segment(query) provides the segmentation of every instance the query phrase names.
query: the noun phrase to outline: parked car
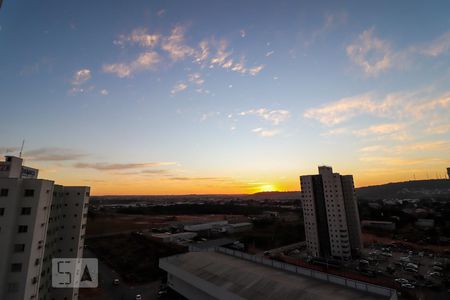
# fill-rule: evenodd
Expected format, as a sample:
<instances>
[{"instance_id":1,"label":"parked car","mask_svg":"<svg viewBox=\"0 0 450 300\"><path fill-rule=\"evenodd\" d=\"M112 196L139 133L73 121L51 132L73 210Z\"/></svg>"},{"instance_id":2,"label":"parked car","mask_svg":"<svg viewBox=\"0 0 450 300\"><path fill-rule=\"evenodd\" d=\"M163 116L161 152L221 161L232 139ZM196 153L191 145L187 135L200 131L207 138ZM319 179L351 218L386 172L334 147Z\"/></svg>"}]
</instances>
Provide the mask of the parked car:
<instances>
[{"instance_id":1,"label":"parked car","mask_svg":"<svg viewBox=\"0 0 450 300\"><path fill-rule=\"evenodd\" d=\"M142 295L138 294L135 296L135 300L142 300L142 298L143 300Z\"/></svg>"},{"instance_id":2,"label":"parked car","mask_svg":"<svg viewBox=\"0 0 450 300\"><path fill-rule=\"evenodd\" d=\"M116 279L113 280L113 285L117 286L118 284L119 286L120 280L116 278Z\"/></svg>"},{"instance_id":3,"label":"parked car","mask_svg":"<svg viewBox=\"0 0 450 300\"><path fill-rule=\"evenodd\" d=\"M406 284L402 284L401 286L402 288L413 289L415 288L415 286L411 284L407 283Z\"/></svg>"}]
</instances>

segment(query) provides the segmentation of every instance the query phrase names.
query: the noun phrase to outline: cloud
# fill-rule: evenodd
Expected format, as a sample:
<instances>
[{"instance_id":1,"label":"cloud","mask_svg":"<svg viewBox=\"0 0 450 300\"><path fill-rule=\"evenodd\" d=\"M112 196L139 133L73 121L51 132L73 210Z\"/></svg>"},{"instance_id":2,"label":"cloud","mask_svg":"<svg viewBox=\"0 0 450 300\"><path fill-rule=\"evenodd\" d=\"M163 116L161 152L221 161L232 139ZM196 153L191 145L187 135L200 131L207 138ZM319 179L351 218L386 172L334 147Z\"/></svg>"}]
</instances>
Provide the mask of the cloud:
<instances>
[{"instance_id":1,"label":"cloud","mask_svg":"<svg viewBox=\"0 0 450 300\"><path fill-rule=\"evenodd\" d=\"M268 130L261 128L256 128L251 131L262 137L272 137L277 135L282 132L278 129Z\"/></svg>"},{"instance_id":2,"label":"cloud","mask_svg":"<svg viewBox=\"0 0 450 300\"><path fill-rule=\"evenodd\" d=\"M243 28L242 30L241 28L240 33L241 38L245 38L246 36L246 32Z\"/></svg>"},{"instance_id":3,"label":"cloud","mask_svg":"<svg viewBox=\"0 0 450 300\"><path fill-rule=\"evenodd\" d=\"M391 134L399 131L405 128L404 124L394 123L385 123L387 124L383 124L373 125L367 128L362 129L354 131L355 135L359 136L378 135L382 135Z\"/></svg>"},{"instance_id":4,"label":"cloud","mask_svg":"<svg viewBox=\"0 0 450 300\"><path fill-rule=\"evenodd\" d=\"M449 52L450 48L450 31L448 31L437 38L431 42L427 45L420 47L419 52L420 52L425 55L429 56L436 57L442 54Z\"/></svg>"},{"instance_id":5,"label":"cloud","mask_svg":"<svg viewBox=\"0 0 450 300\"><path fill-rule=\"evenodd\" d=\"M158 17L162 17L166 14L166 10L164 9L162 9L158 11L157 14Z\"/></svg>"},{"instance_id":6,"label":"cloud","mask_svg":"<svg viewBox=\"0 0 450 300\"><path fill-rule=\"evenodd\" d=\"M404 92L390 93L383 96L378 96L373 93L368 93L351 97L344 98L337 101L331 102L316 108L312 108L305 111L303 117L316 120L326 126L331 127L324 135L327 136L341 134L351 134L361 137L378 140L387 139L394 141L407 141L415 139L419 132L429 135L438 134L444 134L450 130L450 126L447 121L450 110L450 93L446 92L440 95L435 95L433 89L424 89L411 92ZM350 125L344 127L332 128L350 121L355 118L365 116L367 121L379 123L370 125L364 128L355 128Z\"/></svg>"},{"instance_id":7,"label":"cloud","mask_svg":"<svg viewBox=\"0 0 450 300\"><path fill-rule=\"evenodd\" d=\"M210 51L208 42L206 41L201 41L199 44L199 51L198 49L195 55L195 62L199 63L203 63L204 62L208 59Z\"/></svg>"},{"instance_id":8,"label":"cloud","mask_svg":"<svg viewBox=\"0 0 450 300\"><path fill-rule=\"evenodd\" d=\"M278 125L283 122L290 118L290 112L286 110L270 110L266 108L261 108L259 109L253 109L245 111L239 113L240 116L244 116L253 115L257 116L273 124L274 125Z\"/></svg>"},{"instance_id":9,"label":"cloud","mask_svg":"<svg viewBox=\"0 0 450 300\"><path fill-rule=\"evenodd\" d=\"M319 38L323 36L327 33L333 30L337 27L341 25L346 23L348 18L348 14L345 12L335 12L333 13L326 13L323 18L323 22L321 27L313 31L310 38L304 42L304 46L308 47L315 43Z\"/></svg>"},{"instance_id":10,"label":"cloud","mask_svg":"<svg viewBox=\"0 0 450 300\"><path fill-rule=\"evenodd\" d=\"M168 166L172 165L176 165L176 163L174 162L152 162L148 163L118 163L114 164L106 163L78 163L73 166L76 168L88 168L97 170L102 171L119 170L134 169L152 167Z\"/></svg>"},{"instance_id":11,"label":"cloud","mask_svg":"<svg viewBox=\"0 0 450 300\"><path fill-rule=\"evenodd\" d=\"M216 51L214 55L210 58L210 68L215 66L219 67L239 73L244 74L249 74L253 76L257 75L257 74L263 70L264 65L260 65L248 68L245 63L245 58L241 57L239 61L231 57L232 55L232 51L228 49L228 44L225 40L221 40L216 47Z\"/></svg>"},{"instance_id":12,"label":"cloud","mask_svg":"<svg viewBox=\"0 0 450 300\"><path fill-rule=\"evenodd\" d=\"M201 74L199 73L192 73L188 75L188 81L192 83L194 83L198 85L202 85L204 83L204 79L201 78Z\"/></svg>"},{"instance_id":13,"label":"cloud","mask_svg":"<svg viewBox=\"0 0 450 300\"><path fill-rule=\"evenodd\" d=\"M88 69L81 69L77 71L76 71L74 75L73 74L72 84L75 85L80 85L86 82L90 79L91 79L91 71Z\"/></svg>"},{"instance_id":14,"label":"cloud","mask_svg":"<svg viewBox=\"0 0 450 300\"><path fill-rule=\"evenodd\" d=\"M104 89L103 88L100 92L101 95L105 96L109 95L109 94L108 90Z\"/></svg>"},{"instance_id":15,"label":"cloud","mask_svg":"<svg viewBox=\"0 0 450 300\"><path fill-rule=\"evenodd\" d=\"M154 69L161 60L159 54L153 51L145 52L140 54L135 60L129 63L125 63L109 64L103 65L103 71L107 73L111 73L121 78L128 77L134 73L140 71Z\"/></svg>"},{"instance_id":16,"label":"cloud","mask_svg":"<svg viewBox=\"0 0 450 300\"><path fill-rule=\"evenodd\" d=\"M208 113L203 113L200 119L201 122L207 121L206 120L216 116L220 115L220 112L206 112Z\"/></svg>"},{"instance_id":17,"label":"cloud","mask_svg":"<svg viewBox=\"0 0 450 300\"><path fill-rule=\"evenodd\" d=\"M185 57L194 55L195 53L194 49L188 45L184 43L185 38L184 35L186 29L183 27L178 25L173 28L170 36L163 38L162 47L161 47L164 51L168 52L173 61L176 61L185 58Z\"/></svg>"},{"instance_id":18,"label":"cloud","mask_svg":"<svg viewBox=\"0 0 450 300\"><path fill-rule=\"evenodd\" d=\"M427 166L439 164L444 165L449 164L450 160L446 159L436 158L430 158L426 157L420 158L413 158L409 159L401 157L390 156L364 156L359 159L364 162L375 163L379 165L389 165L400 166L421 165L425 165Z\"/></svg>"},{"instance_id":19,"label":"cloud","mask_svg":"<svg viewBox=\"0 0 450 300\"><path fill-rule=\"evenodd\" d=\"M13 154L16 153L17 155L20 149L19 147L14 147L14 146L12 147L0 147L0 154L4 155L5 154Z\"/></svg>"},{"instance_id":20,"label":"cloud","mask_svg":"<svg viewBox=\"0 0 450 300\"><path fill-rule=\"evenodd\" d=\"M356 40L351 44L346 47L347 54L351 61L362 69L368 76L375 76L384 71L388 70L393 65L393 54L390 46L388 42L377 37L373 33L375 28L371 28L362 32Z\"/></svg>"},{"instance_id":21,"label":"cloud","mask_svg":"<svg viewBox=\"0 0 450 300\"><path fill-rule=\"evenodd\" d=\"M169 177L168 180L181 181L230 181L230 178L226 177Z\"/></svg>"},{"instance_id":22,"label":"cloud","mask_svg":"<svg viewBox=\"0 0 450 300\"><path fill-rule=\"evenodd\" d=\"M427 133L432 134L444 134L450 131L450 123L446 124L433 125L429 126L426 130Z\"/></svg>"},{"instance_id":23,"label":"cloud","mask_svg":"<svg viewBox=\"0 0 450 300\"><path fill-rule=\"evenodd\" d=\"M71 149L52 147L49 148L41 148L27 151L26 149L23 154L25 159L33 161L66 161L77 160L88 155Z\"/></svg>"},{"instance_id":24,"label":"cloud","mask_svg":"<svg viewBox=\"0 0 450 300\"><path fill-rule=\"evenodd\" d=\"M177 94L178 93L187 89L188 87L189 86L185 83L181 82L179 83L178 83L172 88L171 93L173 95Z\"/></svg>"},{"instance_id":25,"label":"cloud","mask_svg":"<svg viewBox=\"0 0 450 300\"><path fill-rule=\"evenodd\" d=\"M161 38L161 35L157 34L151 34L147 33L147 29L143 28L137 28L132 31L130 35L120 35L117 40L112 41L116 45L123 46L128 43L131 44L137 44L143 47L149 48L153 48L157 45Z\"/></svg>"},{"instance_id":26,"label":"cloud","mask_svg":"<svg viewBox=\"0 0 450 300\"><path fill-rule=\"evenodd\" d=\"M371 93L367 93L365 94L344 98L337 101L326 104L318 108L309 109L304 112L304 117L308 118L315 119L324 124L330 126L336 125L344 122L362 113L375 113L378 111L386 109L388 104L382 105L375 102Z\"/></svg>"}]
</instances>

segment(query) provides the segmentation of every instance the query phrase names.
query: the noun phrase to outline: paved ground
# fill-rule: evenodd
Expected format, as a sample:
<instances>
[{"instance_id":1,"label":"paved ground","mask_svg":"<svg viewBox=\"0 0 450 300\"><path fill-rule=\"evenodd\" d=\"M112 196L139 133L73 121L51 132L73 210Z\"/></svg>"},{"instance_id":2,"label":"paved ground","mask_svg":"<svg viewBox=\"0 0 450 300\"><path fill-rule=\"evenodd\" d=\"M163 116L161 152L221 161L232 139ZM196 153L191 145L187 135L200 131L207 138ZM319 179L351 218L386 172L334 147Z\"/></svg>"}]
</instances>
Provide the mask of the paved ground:
<instances>
[{"instance_id":1,"label":"paved ground","mask_svg":"<svg viewBox=\"0 0 450 300\"><path fill-rule=\"evenodd\" d=\"M99 260L99 289L92 291L80 291L80 300L134 300L137 294L141 294L143 299L144 300L149 300L158 299L157 292L160 285L159 281L152 282L144 285L132 286L125 284L119 275L111 268ZM84 249L84 258L95 258L95 255L88 249ZM112 283L115 278L119 278L120 282L119 286L114 286Z\"/></svg>"}]
</instances>

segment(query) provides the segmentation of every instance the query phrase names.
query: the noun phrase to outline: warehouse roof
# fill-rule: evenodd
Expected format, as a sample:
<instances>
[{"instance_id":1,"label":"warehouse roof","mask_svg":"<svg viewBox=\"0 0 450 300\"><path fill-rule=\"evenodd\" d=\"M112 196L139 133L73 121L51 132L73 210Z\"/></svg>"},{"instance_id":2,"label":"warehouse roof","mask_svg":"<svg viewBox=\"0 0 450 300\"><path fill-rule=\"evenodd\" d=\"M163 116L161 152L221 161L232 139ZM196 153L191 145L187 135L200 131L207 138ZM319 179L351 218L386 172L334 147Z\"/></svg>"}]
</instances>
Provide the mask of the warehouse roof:
<instances>
[{"instance_id":1,"label":"warehouse roof","mask_svg":"<svg viewBox=\"0 0 450 300\"><path fill-rule=\"evenodd\" d=\"M236 295L245 299L297 299L295 300L312 299L317 300L324 299L343 300L360 299L364 300L381 299L387 299L388 297L379 296L354 289L305 276L298 275L253 262L241 259L228 255L215 252L192 252L169 258L167 261L174 269L186 272L198 278Z\"/></svg>"}]
</instances>

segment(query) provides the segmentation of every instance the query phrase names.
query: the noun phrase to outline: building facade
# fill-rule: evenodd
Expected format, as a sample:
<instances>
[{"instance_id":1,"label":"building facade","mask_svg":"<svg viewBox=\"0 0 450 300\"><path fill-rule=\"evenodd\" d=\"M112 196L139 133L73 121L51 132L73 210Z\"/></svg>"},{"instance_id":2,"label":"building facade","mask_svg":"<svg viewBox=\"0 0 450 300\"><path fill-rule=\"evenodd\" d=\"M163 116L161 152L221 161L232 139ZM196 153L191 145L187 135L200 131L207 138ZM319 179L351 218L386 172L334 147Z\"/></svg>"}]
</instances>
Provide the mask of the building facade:
<instances>
[{"instance_id":1,"label":"building facade","mask_svg":"<svg viewBox=\"0 0 450 300\"><path fill-rule=\"evenodd\" d=\"M361 229L357 202L354 189L353 177L350 175L342 176L338 173L333 173L332 168L327 166L320 166L318 175L308 175L300 177L302 204L307 247L311 255L318 257L343 259L346 260L359 253L362 248Z\"/></svg>"},{"instance_id":2,"label":"building facade","mask_svg":"<svg viewBox=\"0 0 450 300\"><path fill-rule=\"evenodd\" d=\"M49 299L61 300L78 298L78 290L70 288L58 289L51 289L51 258L73 258L82 257L90 187L67 187L56 185L50 180L38 179L38 170L23 166L21 157L7 156L4 162L0 162L0 299L17 300L40 299L44 300Z\"/></svg>"}]
</instances>

